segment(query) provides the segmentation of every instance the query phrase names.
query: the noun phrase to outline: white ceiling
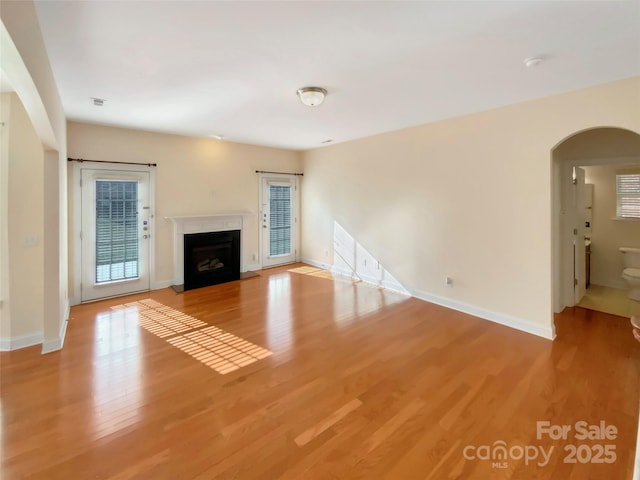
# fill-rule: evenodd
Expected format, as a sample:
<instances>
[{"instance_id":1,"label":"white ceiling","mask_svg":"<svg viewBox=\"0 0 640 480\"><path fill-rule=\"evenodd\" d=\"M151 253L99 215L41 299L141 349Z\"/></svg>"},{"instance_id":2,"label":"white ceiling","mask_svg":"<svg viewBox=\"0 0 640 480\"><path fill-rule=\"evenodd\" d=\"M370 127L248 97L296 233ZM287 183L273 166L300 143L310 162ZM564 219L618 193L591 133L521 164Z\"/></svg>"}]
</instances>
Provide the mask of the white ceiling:
<instances>
[{"instance_id":1,"label":"white ceiling","mask_svg":"<svg viewBox=\"0 0 640 480\"><path fill-rule=\"evenodd\" d=\"M185 1L154 2L42 1L36 4L45 42L67 116L71 120L194 136L222 135L232 141L302 150L321 146L326 139L340 142L615 80L640 75L640 0L624 1L522 1L359 2ZM324 104L314 108L302 106L296 95L297 88L308 85L324 87L330 92ZM546 60L534 68L526 69L523 59L542 54ZM106 98L104 107L94 107L89 97Z\"/></svg>"}]
</instances>

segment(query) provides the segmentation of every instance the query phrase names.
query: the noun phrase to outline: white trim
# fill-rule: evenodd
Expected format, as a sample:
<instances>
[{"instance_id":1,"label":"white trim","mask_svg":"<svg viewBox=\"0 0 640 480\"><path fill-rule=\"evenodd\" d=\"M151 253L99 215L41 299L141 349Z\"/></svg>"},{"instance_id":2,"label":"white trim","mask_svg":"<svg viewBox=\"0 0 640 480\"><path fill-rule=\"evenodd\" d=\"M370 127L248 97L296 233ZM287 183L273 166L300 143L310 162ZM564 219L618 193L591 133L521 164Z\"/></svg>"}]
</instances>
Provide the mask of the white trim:
<instances>
[{"instance_id":1,"label":"white trim","mask_svg":"<svg viewBox=\"0 0 640 480\"><path fill-rule=\"evenodd\" d=\"M384 279L379 279L373 276L361 274L353 270L349 270L333 266L328 268L333 274L343 276L375 286L406 295L411 295L411 293L402 285L398 282Z\"/></svg>"},{"instance_id":2,"label":"white trim","mask_svg":"<svg viewBox=\"0 0 640 480\"><path fill-rule=\"evenodd\" d=\"M561 209L563 193L563 180L567 179L572 168L577 167L609 165L636 165L640 163L640 156L601 157L595 158L580 158L562 159L554 155L555 150L566 141L581 132L577 132L567 137L551 149L550 158L551 209L551 231L552 237L551 254L551 288L553 311L559 313L566 307L575 305L572 264L573 256L568 254L574 238L568 238L564 229L565 218Z\"/></svg>"},{"instance_id":3,"label":"white trim","mask_svg":"<svg viewBox=\"0 0 640 480\"><path fill-rule=\"evenodd\" d=\"M246 245L247 241L246 217L252 215L250 212L240 212L238 213L218 213L188 216L181 216L165 217L166 220L171 220L173 224L173 245L174 255L173 262L174 274L173 285L184 285L184 237L188 234L216 232L231 231L240 230L240 272L245 272L244 255L247 249Z\"/></svg>"},{"instance_id":4,"label":"white trim","mask_svg":"<svg viewBox=\"0 0 640 480\"><path fill-rule=\"evenodd\" d=\"M299 261L303 263L308 264L312 266L326 270L332 270L332 266L330 264L322 263L306 257L302 257Z\"/></svg>"},{"instance_id":5,"label":"white trim","mask_svg":"<svg viewBox=\"0 0 640 480\"><path fill-rule=\"evenodd\" d=\"M555 338L555 328L551 325L545 326L498 312L496 312L422 291L418 289L403 286L395 282L387 282L391 287L385 285L386 282L371 281L372 279L360 276L355 271L342 269L307 258L302 258L301 261L316 267L331 271L332 273L379 286L401 293L408 294L418 299L439 305L509 327L528 333L552 340Z\"/></svg>"},{"instance_id":6,"label":"white trim","mask_svg":"<svg viewBox=\"0 0 640 480\"><path fill-rule=\"evenodd\" d=\"M329 269L332 274L333 274L350 278L356 281L360 281L361 277L354 271L356 270L347 269L339 267L332 265Z\"/></svg>"},{"instance_id":7,"label":"white trim","mask_svg":"<svg viewBox=\"0 0 640 480\"><path fill-rule=\"evenodd\" d=\"M639 412L638 428L636 445L635 464L633 478L633 480L640 480L640 414Z\"/></svg>"},{"instance_id":8,"label":"white trim","mask_svg":"<svg viewBox=\"0 0 640 480\"><path fill-rule=\"evenodd\" d=\"M555 339L555 333L551 325L546 326L508 315L479 307L462 302L426 292L416 289L408 288L409 292L416 298L487 320L506 326L551 340Z\"/></svg>"},{"instance_id":9,"label":"white trim","mask_svg":"<svg viewBox=\"0 0 640 480\"><path fill-rule=\"evenodd\" d=\"M301 176L293 174L281 173L258 173L259 191L259 196L258 200L259 206L258 210L259 214L258 222L259 236L259 255L260 269L284 265L301 261L300 259L301 247L301 235L300 231L301 225ZM295 219L295 229L293 229L293 241L294 257L293 261L288 261L281 264L265 265L265 260L264 243L262 227L263 206L264 184L263 180L269 179L279 179L291 181L294 186L294 191L295 201L292 210L293 216Z\"/></svg>"},{"instance_id":10,"label":"white trim","mask_svg":"<svg viewBox=\"0 0 640 480\"><path fill-rule=\"evenodd\" d=\"M37 333L22 335L14 337L6 338L0 338L0 351L9 351L16 350L37 345L43 343L43 335L41 331Z\"/></svg>"},{"instance_id":11,"label":"white trim","mask_svg":"<svg viewBox=\"0 0 640 480\"><path fill-rule=\"evenodd\" d=\"M65 339L68 322L68 317L64 321L62 325L59 333L59 337L54 339L44 341L42 345L42 354L45 354L60 350L62 349Z\"/></svg>"},{"instance_id":12,"label":"white trim","mask_svg":"<svg viewBox=\"0 0 640 480\"><path fill-rule=\"evenodd\" d=\"M43 342L42 347L42 354L48 353L62 349L66 335L67 325L68 327L68 321L70 314L70 305L68 302L65 309L64 320L60 329L59 336L57 339L47 340Z\"/></svg>"},{"instance_id":13,"label":"white trim","mask_svg":"<svg viewBox=\"0 0 640 480\"><path fill-rule=\"evenodd\" d=\"M7 79L9 84L14 88L16 93L28 115L35 132L44 145L44 150L59 150L58 142L62 140L57 138L39 90L20 53L3 22L0 22L0 43L2 47L2 73Z\"/></svg>"},{"instance_id":14,"label":"white trim","mask_svg":"<svg viewBox=\"0 0 640 480\"><path fill-rule=\"evenodd\" d=\"M82 241L80 237L82 222L82 191L80 183L82 168L94 170L147 172L149 176L149 217L148 221L151 235L151 240L149 244L149 257L148 261L149 279L149 286L153 285L156 273L156 209L156 168L145 165L131 165L107 163L73 162L70 181L71 187L71 196L73 200L73 210L71 215L72 225L72 237L74 241L74 246L72 254L73 263L71 269L73 273L73 294L69 299L71 305L80 305L81 301L81 288L82 270L81 253Z\"/></svg>"},{"instance_id":15,"label":"white trim","mask_svg":"<svg viewBox=\"0 0 640 480\"><path fill-rule=\"evenodd\" d=\"M245 267L245 271L257 271L261 270L261 266L258 264L250 264Z\"/></svg>"},{"instance_id":16,"label":"white trim","mask_svg":"<svg viewBox=\"0 0 640 480\"><path fill-rule=\"evenodd\" d=\"M613 217L609 219L615 221L621 221L640 222L640 218L636 217Z\"/></svg>"},{"instance_id":17,"label":"white trim","mask_svg":"<svg viewBox=\"0 0 640 480\"><path fill-rule=\"evenodd\" d=\"M410 295L410 291L409 293L406 288L398 282L396 281L391 281L384 279L380 282L380 286L388 290L394 291L401 294Z\"/></svg>"}]
</instances>

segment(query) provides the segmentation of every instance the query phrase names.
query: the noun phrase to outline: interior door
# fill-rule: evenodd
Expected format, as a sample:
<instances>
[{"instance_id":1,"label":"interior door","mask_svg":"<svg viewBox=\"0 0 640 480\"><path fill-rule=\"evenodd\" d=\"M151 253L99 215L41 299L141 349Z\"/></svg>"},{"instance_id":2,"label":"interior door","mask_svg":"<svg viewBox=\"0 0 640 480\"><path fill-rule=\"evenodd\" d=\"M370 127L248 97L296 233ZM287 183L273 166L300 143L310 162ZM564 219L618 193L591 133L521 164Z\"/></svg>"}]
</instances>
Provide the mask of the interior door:
<instances>
[{"instance_id":1,"label":"interior door","mask_svg":"<svg viewBox=\"0 0 640 480\"><path fill-rule=\"evenodd\" d=\"M586 201L585 172L583 168L575 167L574 188L574 199L572 216L574 220L573 236L574 250L574 292L576 304L581 301L586 291L586 265L585 242Z\"/></svg>"},{"instance_id":2,"label":"interior door","mask_svg":"<svg viewBox=\"0 0 640 480\"><path fill-rule=\"evenodd\" d=\"M298 180L296 176L284 174L273 177L262 177L261 182L261 253L262 267L267 267L290 263L297 261L298 241Z\"/></svg>"},{"instance_id":3,"label":"interior door","mask_svg":"<svg viewBox=\"0 0 640 480\"><path fill-rule=\"evenodd\" d=\"M82 219L81 236L81 301L85 302L98 299L148 290L150 286L149 263L150 216L149 205L149 172L82 169L81 176Z\"/></svg>"}]
</instances>

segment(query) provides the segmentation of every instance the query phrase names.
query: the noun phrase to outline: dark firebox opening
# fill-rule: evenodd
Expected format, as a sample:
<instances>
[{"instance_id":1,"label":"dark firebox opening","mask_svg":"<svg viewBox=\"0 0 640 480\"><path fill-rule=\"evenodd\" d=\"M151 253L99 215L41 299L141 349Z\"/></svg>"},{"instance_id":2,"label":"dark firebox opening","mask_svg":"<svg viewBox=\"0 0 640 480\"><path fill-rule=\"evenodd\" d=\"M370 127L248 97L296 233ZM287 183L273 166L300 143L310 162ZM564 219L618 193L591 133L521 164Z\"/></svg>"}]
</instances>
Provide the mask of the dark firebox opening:
<instances>
[{"instance_id":1,"label":"dark firebox opening","mask_svg":"<svg viewBox=\"0 0 640 480\"><path fill-rule=\"evenodd\" d=\"M188 290L232 281L240 279L240 230L213 232L193 234L186 234L184 238L184 289Z\"/></svg>"}]
</instances>

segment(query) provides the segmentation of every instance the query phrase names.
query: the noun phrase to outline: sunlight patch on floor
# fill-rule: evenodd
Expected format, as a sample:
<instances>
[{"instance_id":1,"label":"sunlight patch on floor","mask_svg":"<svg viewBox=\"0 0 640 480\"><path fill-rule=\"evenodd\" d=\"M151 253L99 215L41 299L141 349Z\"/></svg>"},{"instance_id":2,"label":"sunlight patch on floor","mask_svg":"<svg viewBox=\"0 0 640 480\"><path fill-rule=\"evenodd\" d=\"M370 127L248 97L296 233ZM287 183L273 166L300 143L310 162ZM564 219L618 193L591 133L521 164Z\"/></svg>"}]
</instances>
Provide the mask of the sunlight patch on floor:
<instances>
[{"instance_id":1,"label":"sunlight patch on floor","mask_svg":"<svg viewBox=\"0 0 640 480\"><path fill-rule=\"evenodd\" d=\"M335 279L333 274L330 271L315 267L309 266L305 266L301 267L298 267L287 270L288 272L302 274L322 278L333 280Z\"/></svg>"},{"instance_id":2,"label":"sunlight patch on floor","mask_svg":"<svg viewBox=\"0 0 640 480\"><path fill-rule=\"evenodd\" d=\"M270 356L272 352L215 327L210 327L169 339L168 342L194 358L220 373L225 374Z\"/></svg>"},{"instance_id":3,"label":"sunlight patch on floor","mask_svg":"<svg viewBox=\"0 0 640 480\"><path fill-rule=\"evenodd\" d=\"M111 307L115 311L125 311L129 314L136 314L140 326L149 332L165 340L170 344L221 374L229 373L273 354L270 351L214 326L210 326L204 322L179 311L150 299L138 301Z\"/></svg>"},{"instance_id":4,"label":"sunlight patch on floor","mask_svg":"<svg viewBox=\"0 0 640 480\"><path fill-rule=\"evenodd\" d=\"M335 282L350 283L356 284L375 289L381 289L385 288L380 285L361 280L352 276L342 273L335 273L331 271L316 267L308 266L301 267L297 267L287 270L288 272L293 273L302 274L310 276L332 280Z\"/></svg>"},{"instance_id":5,"label":"sunlight patch on floor","mask_svg":"<svg viewBox=\"0 0 640 480\"><path fill-rule=\"evenodd\" d=\"M188 331L198 328L209 326L208 324L176 310L150 299L140 301L112 307L113 310L126 309L130 308L135 310L138 314L138 322L143 328L157 336L163 338Z\"/></svg>"}]
</instances>

